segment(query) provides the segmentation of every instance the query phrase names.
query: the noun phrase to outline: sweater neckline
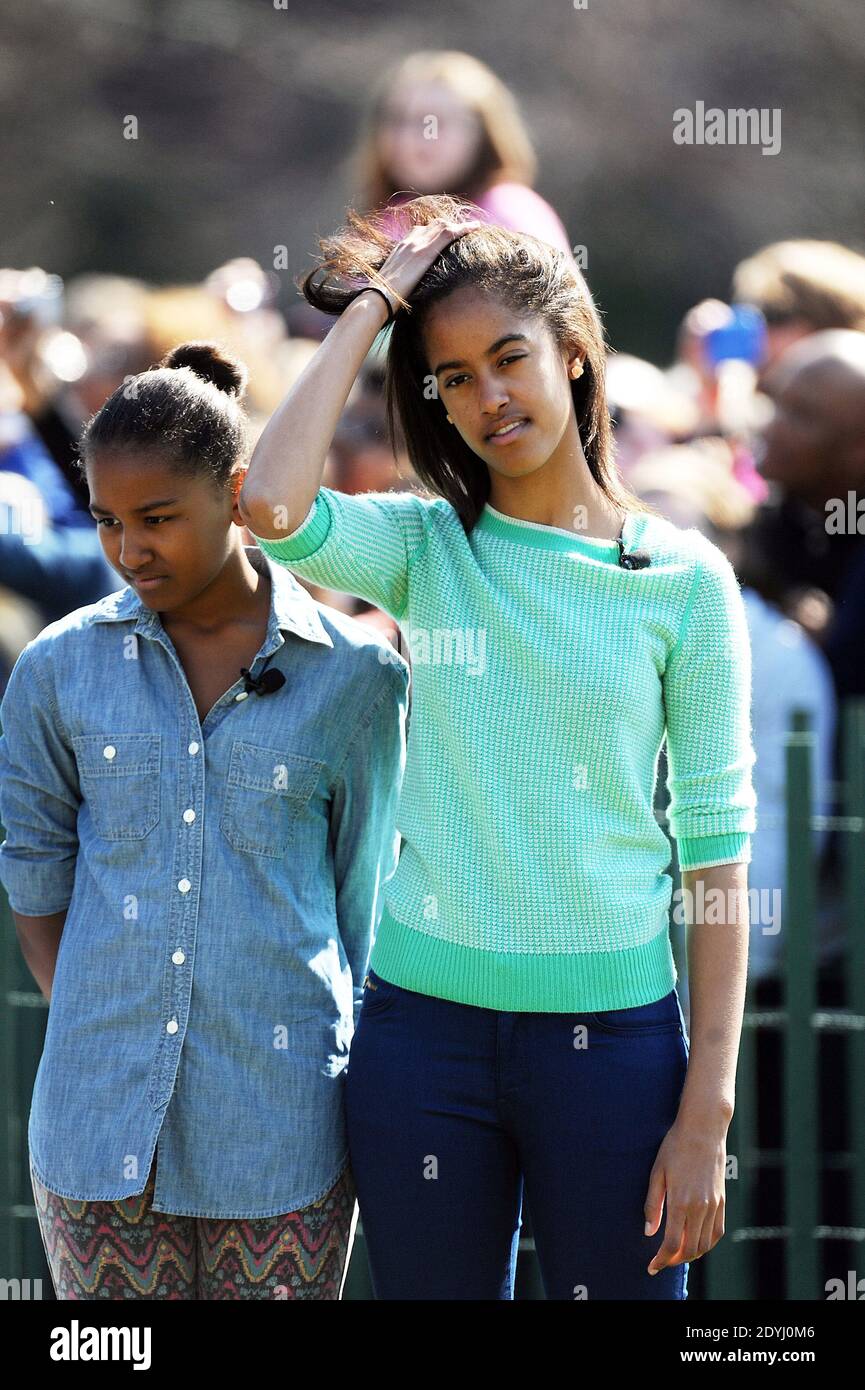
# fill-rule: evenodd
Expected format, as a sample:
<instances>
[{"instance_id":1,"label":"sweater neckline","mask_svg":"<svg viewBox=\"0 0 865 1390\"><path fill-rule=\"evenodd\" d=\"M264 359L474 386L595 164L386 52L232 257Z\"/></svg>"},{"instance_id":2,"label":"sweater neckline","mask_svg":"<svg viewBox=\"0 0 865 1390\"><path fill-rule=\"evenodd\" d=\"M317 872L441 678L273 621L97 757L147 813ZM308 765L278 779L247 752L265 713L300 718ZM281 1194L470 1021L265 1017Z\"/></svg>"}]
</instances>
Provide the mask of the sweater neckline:
<instances>
[{"instance_id":1,"label":"sweater neckline","mask_svg":"<svg viewBox=\"0 0 865 1390\"><path fill-rule=\"evenodd\" d=\"M480 529L501 539L538 548L565 553L574 551L600 561L617 565L619 560L619 541L582 536L578 533L513 517L502 513L486 502L476 524ZM634 513L626 512L620 537L626 549L633 539Z\"/></svg>"}]
</instances>

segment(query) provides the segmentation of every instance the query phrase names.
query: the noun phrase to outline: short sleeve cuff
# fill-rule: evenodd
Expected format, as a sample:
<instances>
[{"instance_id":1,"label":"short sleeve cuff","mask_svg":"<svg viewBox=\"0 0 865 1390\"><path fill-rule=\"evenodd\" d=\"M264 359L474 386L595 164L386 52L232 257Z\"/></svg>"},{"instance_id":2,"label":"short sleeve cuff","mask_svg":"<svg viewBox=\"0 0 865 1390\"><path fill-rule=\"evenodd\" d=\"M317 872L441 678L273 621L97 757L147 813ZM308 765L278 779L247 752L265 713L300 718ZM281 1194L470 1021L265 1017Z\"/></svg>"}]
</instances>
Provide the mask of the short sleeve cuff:
<instances>
[{"instance_id":1,"label":"short sleeve cuff","mask_svg":"<svg viewBox=\"0 0 865 1390\"><path fill-rule=\"evenodd\" d=\"M324 491L320 489L302 523L293 531L280 538L264 538L250 532L264 554L278 561L291 561L309 559L320 547L328 536L332 521L331 509Z\"/></svg>"},{"instance_id":2,"label":"short sleeve cuff","mask_svg":"<svg viewBox=\"0 0 865 1390\"><path fill-rule=\"evenodd\" d=\"M735 863L749 863L751 859L751 835L747 831L719 835L677 839L677 848L680 869L684 871L718 866Z\"/></svg>"}]
</instances>

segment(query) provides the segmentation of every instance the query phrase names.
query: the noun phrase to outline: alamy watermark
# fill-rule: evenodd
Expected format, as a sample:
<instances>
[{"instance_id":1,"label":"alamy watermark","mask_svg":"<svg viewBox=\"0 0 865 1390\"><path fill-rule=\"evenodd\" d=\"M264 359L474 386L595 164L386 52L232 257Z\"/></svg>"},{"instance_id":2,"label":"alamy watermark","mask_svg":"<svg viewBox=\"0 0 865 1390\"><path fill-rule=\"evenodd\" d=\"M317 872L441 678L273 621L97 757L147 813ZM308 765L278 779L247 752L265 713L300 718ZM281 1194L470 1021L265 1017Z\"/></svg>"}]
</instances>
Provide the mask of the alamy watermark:
<instances>
[{"instance_id":1,"label":"alamy watermark","mask_svg":"<svg viewBox=\"0 0 865 1390\"><path fill-rule=\"evenodd\" d=\"M413 665L458 666L465 667L470 676L479 676L484 674L486 667L486 629L407 626L406 632L409 657ZM396 664L396 656L400 654L388 643L381 646L378 653L378 660L383 664L390 661Z\"/></svg>"},{"instance_id":2,"label":"alamy watermark","mask_svg":"<svg viewBox=\"0 0 865 1390\"><path fill-rule=\"evenodd\" d=\"M673 113L673 141L679 145L759 145L763 155L777 155L781 148L781 108L748 108L724 109L712 107L707 109L703 101L698 100L693 108L677 108Z\"/></svg>"},{"instance_id":3,"label":"alamy watermark","mask_svg":"<svg viewBox=\"0 0 865 1390\"><path fill-rule=\"evenodd\" d=\"M673 893L671 908L673 922L677 925L699 924L716 925L729 925L748 920L752 929L759 926L763 935L777 935L781 929L781 890L777 888L706 888L704 878L697 878L695 892L682 886Z\"/></svg>"},{"instance_id":4,"label":"alamy watermark","mask_svg":"<svg viewBox=\"0 0 865 1390\"><path fill-rule=\"evenodd\" d=\"M848 490L846 500L841 498L830 498L824 504L826 513L825 530L829 535L849 534L865 535L865 497L857 497L855 490Z\"/></svg>"}]
</instances>

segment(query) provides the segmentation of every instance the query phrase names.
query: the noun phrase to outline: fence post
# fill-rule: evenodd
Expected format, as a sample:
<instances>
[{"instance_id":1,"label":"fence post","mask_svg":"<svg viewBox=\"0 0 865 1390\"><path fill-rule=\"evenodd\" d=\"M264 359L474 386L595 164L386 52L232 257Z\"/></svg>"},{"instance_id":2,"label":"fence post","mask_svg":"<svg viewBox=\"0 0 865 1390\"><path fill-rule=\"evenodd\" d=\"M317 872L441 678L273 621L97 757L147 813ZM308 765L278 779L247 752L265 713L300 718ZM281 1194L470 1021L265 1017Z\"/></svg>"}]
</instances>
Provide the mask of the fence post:
<instances>
[{"instance_id":1,"label":"fence post","mask_svg":"<svg viewBox=\"0 0 865 1390\"><path fill-rule=\"evenodd\" d=\"M865 1020L865 699L850 699L843 703L842 750L844 770L844 814L850 818L843 840L846 850L843 857L846 986L846 1004L852 1015ZM849 1091L850 1145L853 1157L853 1173L851 1183L851 1226L865 1229L865 1027L851 1027L847 1034Z\"/></svg>"},{"instance_id":2,"label":"fence post","mask_svg":"<svg viewBox=\"0 0 865 1390\"><path fill-rule=\"evenodd\" d=\"M786 891L783 905L785 1002L788 1021L784 1030L784 1128L786 1221L789 1231L785 1272L786 1299L814 1300L818 1295L820 1259L815 1237L819 1214L820 1176L818 1163L817 1040L813 1018L816 1007L816 983L815 968L816 870L812 829L812 755L815 740L808 711L795 709L792 730L786 737Z\"/></svg>"},{"instance_id":3,"label":"fence post","mask_svg":"<svg viewBox=\"0 0 865 1390\"><path fill-rule=\"evenodd\" d=\"M737 1163L737 1179L726 1184L728 1199L725 1217L726 1236L717 1248L706 1257L707 1277L710 1271L709 1261L726 1246L726 1253L721 1269L724 1277L711 1292L712 1299L747 1299L754 1296L756 1251L753 1241L739 1238L741 1232L753 1225L756 1166L758 1161L757 1126L757 1107L756 1028L746 1023L743 1027L737 1075L735 1110L728 1137L728 1155L735 1156ZM747 992L745 1010L747 1016L749 1003Z\"/></svg>"},{"instance_id":4,"label":"fence post","mask_svg":"<svg viewBox=\"0 0 865 1390\"><path fill-rule=\"evenodd\" d=\"M3 1150L0 1159L0 1277L41 1280L45 1298L54 1296L40 1234L29 1173L27 1129L32 1088L42 1049L47 1018L47 1003L37 988L23 959L6 893L0 885L0 996L3 1002L2 1037L2 1060ZM0 825L0 840L6 836Z\"/></svg>"}]
</instances>

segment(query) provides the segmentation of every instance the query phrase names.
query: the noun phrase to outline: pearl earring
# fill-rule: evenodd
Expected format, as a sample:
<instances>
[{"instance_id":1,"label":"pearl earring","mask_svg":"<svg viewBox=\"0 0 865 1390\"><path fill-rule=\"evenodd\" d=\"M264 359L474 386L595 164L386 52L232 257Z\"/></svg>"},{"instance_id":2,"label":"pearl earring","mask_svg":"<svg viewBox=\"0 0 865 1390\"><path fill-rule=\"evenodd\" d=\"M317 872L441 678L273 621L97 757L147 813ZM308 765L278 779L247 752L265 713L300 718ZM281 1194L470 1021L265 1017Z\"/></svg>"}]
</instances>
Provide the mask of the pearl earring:
<instances>
[{"instance_id":1,"label":"pearl earring","mask_svg":"<svg viewBox=\"0 0 865 1390\"><path fill-rule=\"evenodd\" d=\"M448 422L452 424L453 423L452 419L449 414L446 417Z\"/></svg>"}]
</instances>

